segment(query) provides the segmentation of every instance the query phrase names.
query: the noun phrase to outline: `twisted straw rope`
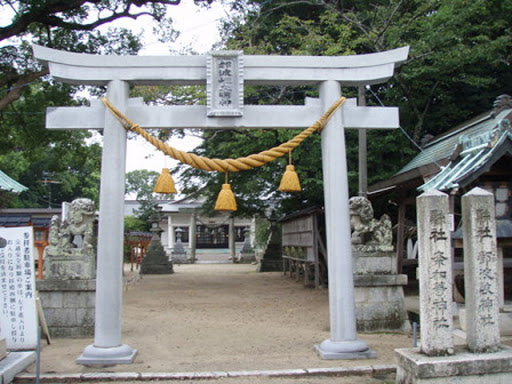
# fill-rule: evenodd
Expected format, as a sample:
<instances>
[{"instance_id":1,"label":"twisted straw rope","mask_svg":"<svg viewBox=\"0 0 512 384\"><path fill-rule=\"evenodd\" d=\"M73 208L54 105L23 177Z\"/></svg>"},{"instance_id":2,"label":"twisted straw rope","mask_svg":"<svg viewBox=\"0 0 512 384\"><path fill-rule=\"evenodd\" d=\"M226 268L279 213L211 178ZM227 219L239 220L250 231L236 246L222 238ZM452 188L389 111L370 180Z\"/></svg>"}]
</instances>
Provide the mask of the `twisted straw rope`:
<instances>
[{"instance_id":1,"label":"twisted straw rope","mask_svg":"<svg viewBox=\"0 0 512 384\"><path fill-rule=\"evenodd\" d=\"M213 159L178 150L174 147L170 146L153 136L143 129L137 124L131 121L111 104L106 98L102 98L102 102L108 107L111 112L123 126L127 130L135 132L140 135L159 150L177 160L198 169L209 171L230 172L237 172L243 170L247 170L261 166L278 158L290 152L295 148L306 138L316 131L321 131L325 126L334 113L345 101L345 97L342 97L332 105L321 118L312 125L288 141L280 145L265 151L245 157L234 159L230 158L226 159Z\"/></svg>"}]
</instances>

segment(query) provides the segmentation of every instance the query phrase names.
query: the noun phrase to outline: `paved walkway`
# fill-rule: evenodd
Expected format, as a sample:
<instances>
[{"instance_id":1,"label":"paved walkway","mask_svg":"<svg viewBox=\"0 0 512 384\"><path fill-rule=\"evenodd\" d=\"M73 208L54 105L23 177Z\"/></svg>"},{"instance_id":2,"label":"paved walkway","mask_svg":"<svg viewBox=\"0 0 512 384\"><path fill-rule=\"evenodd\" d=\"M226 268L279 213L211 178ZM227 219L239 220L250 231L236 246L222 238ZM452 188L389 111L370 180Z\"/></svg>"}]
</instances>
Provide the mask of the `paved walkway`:
<instances>
[{"instance_id":1,"label":"paved walkway","mask_svg":"<svg viewBox=\"0 0 512 384\"><path fill-rule=\"evenodd\" d=\"M321 360L313 349L314 345L329 337L328 290L305 288L301 283L284 276L279 272L257 273L255 265L223 264L175 265L176 274L145 276L141 279L131 279L124 292L122 341L139 350L133 364L102 368L86 367L75 364L75 360L92 339L54 339L51 345L43 345L41 364L42 382L101 381L117 380L124 382L146 380L172 381L177 380L196 383L240 384L260 383L267 384L308 383L312 384L351 383L374 384L394 381L394 349L412 346L411 334L381 333L359 335L377 354L377 359L343 361ZM18 376L17 382L34 382L35 364Z\"/></svg>"}]
</instances>

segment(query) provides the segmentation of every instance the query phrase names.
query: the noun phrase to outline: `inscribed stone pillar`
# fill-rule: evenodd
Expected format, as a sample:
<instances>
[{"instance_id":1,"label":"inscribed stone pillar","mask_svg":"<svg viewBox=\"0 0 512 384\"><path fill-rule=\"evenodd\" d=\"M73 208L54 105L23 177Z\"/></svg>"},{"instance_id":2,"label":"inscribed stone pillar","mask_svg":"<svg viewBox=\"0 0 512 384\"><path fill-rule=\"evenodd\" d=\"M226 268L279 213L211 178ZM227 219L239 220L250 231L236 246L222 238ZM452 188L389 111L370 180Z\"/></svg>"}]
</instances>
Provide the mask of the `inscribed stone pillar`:
<instances>
[{"instance_id":1,"label":"inscribed stone pillar","mask_svg":"<svg viewBox=\"0 0 512 384\"><path fill-rule=\"evenodd\" d=\"M453 354L453 344L452 290L452 268L450 234L448 214L449 199L447 194L435 190L431 190L424 193L417 198L420 286L421 351L425 354L431 356L439 356Z\"/></svg>"},{"instance_id":2,"label":"inscribed stone pillar","mask_svg":"<svg viewBox=\"0 0 512 384\"><path fill-rule=\"evenodd\" d=\"M496 226L494 202L493 194L480 188L475 188L462 197L462 213L463 223L465 295L467 326L467 343L470 350L477 353L494 351L500 343L500 335L498 319L499 311L497 275L497 261Z\"/></svg>"}]
</instances>

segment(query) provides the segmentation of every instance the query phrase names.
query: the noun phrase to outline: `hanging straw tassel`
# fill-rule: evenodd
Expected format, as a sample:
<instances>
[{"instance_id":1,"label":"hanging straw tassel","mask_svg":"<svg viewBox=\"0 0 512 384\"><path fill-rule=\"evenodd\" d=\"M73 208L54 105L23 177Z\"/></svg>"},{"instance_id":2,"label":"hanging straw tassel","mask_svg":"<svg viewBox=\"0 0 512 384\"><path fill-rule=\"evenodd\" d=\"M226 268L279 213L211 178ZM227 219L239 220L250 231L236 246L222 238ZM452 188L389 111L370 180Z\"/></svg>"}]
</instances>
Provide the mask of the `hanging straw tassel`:
<instances>
[{"instance_id":1,"label":"hanging straw tassel","mask_svg":"<svg viewBox=\"0 0 512 384\"><path fill-rule=\"evenodd\" d=\"M302 190L299 179L294 167L291 163L291 152L290 150L289 159L289 165L286 166L286 170L281 180L278 190L282 192L299 192Z\"/></svg>"},{"instance_id":2,"label":"hanging straw tassel","mask_svg":"<svg viewBox=\"0 0 512 384\"><path fill-rule=\"evenodd\" d=\"M226 179L218 196L216 202L214 209L218 211L237 211L237 205L235 197L232 190L231 191L231 186L228 182L228 174L226 173L225 179Z\"/></svg>"},{"instance_id":3,"label":"hanging straw tassel","mask_svg":"<svg viewBox=\"0 0 512 384\"><path fill-rule=\"evenodd\" d=\"M168 168L163 168L162 171L161 175L158 177L154 190L155 193L170 194L175 193L177 192L175 186L174 182Z\"/></svg>"}]
</instances>

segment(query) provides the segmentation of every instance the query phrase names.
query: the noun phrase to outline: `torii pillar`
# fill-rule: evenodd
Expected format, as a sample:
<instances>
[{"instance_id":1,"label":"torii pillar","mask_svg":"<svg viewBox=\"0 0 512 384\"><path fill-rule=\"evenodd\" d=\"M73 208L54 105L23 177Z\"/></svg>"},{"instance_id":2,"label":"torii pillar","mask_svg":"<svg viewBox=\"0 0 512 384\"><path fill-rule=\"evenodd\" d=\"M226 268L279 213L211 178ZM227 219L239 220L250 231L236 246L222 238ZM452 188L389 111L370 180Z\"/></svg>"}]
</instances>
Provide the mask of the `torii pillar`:
<instances>
[{"instance_id":1,"label":"torii pillar","mask_svg":"<svg viewBox=\"0 0 512 384\"><path fill-rule=\"evenodd\" d=\"M361 86L383 83L393 75L395 68L407 59L408 47L367 55L331 57L305 56L273 56L243 55L241 51L221 51L210 55L154 57L124 56L104 56L64 52L33 45L35 57L49 66L50 74L57 80L73 84L107 86L107 96L116 107L143 128L218 128L275 128L302 129L307 127L323 114L341 95L341 86ZM66 107L48 108L46 125L50 129L96 129L104 131L99 222L95 334L94 343L88 346L77 360L80 364L99 365L131 363L137 351L121 342L122 262L124 183L126 148L126 133L119 123L114 120L98 100L93 100L90 107ZM356 327L348 198L348 184L344 132L344 128L398 128L398 108L358 107L354 99L349 99L334 115L322 132L322 155L326 217L329 284L330 338L315 346L321 357L327 359L345 359L368 358L376 355L365 342L357 338ZM208 106L178 106L156 107L143 105L142 99L128 99L128 86L133 85L208 85ZM265 106L243 105L243 84L268 85L320 85L320 99L306 98L305 106Z\"/></svg>"}]
</instances>

